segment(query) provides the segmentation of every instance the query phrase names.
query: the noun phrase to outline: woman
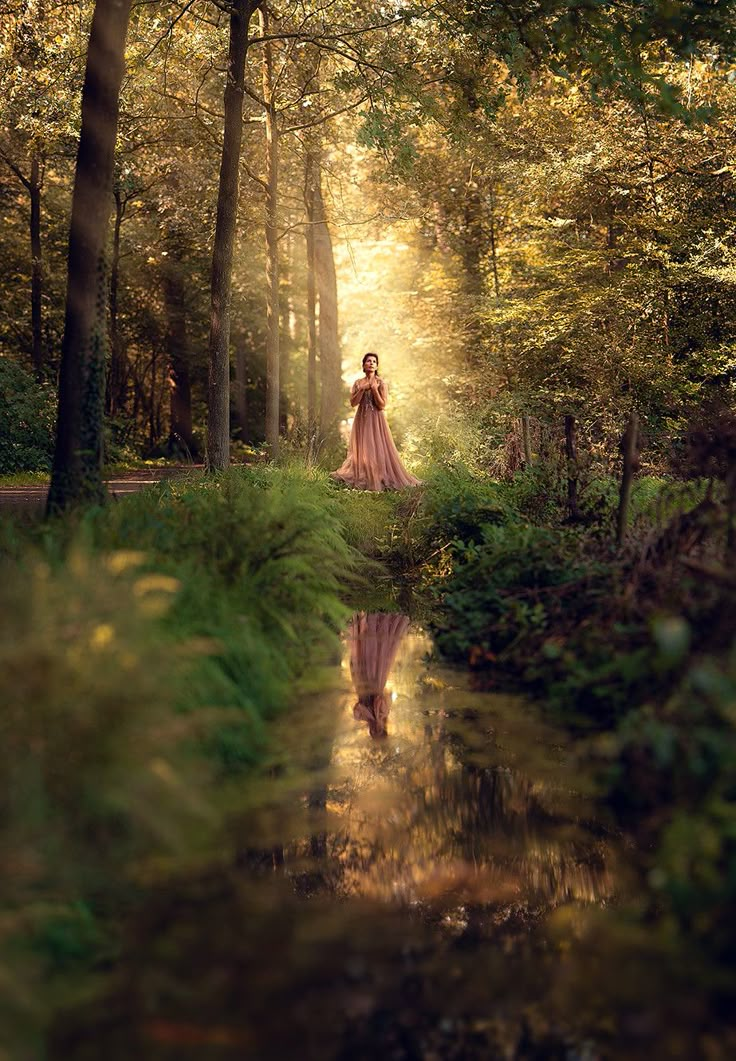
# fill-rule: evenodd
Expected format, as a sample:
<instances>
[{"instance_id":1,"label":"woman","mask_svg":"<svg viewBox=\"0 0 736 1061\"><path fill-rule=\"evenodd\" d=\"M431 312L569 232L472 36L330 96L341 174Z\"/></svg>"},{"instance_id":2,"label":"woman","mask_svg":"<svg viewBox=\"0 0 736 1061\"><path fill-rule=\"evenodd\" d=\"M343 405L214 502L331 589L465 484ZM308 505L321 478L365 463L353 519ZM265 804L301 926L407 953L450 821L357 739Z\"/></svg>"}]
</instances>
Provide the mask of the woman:
<instances>
[{"instance_id":1,"label":"woman","mask_svg":"<svg viewBox=\"0 0 736 1061\"><path fill-rule=\"evenodd\" d=\"M356 380L351 389L350 402L352 407L357 407L350 438L348 457L342 466L335 472L331 473L332 477L358 489L376 491L418 486L422 483L404 469L393 440L384 412L388 394L385 381L377 376L379 358L374 352L365 353L362 362L364 377Z\"/></svg>"}]
</instances>

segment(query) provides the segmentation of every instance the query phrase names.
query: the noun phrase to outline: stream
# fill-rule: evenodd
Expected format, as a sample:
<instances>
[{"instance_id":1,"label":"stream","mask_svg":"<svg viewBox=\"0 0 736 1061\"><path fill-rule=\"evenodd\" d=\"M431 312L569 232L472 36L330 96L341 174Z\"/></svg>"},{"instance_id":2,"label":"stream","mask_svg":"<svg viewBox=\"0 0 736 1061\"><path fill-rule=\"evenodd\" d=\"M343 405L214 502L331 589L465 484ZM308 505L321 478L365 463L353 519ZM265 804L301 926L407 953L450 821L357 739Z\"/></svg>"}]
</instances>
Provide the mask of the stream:
<instances>
[{"instance_id":1,"label":"stream","mask_svg":"<svg viewBox=\"0 0 736 1061\"><path fill-rule=\"evenodd\" d=\"M404 615L362 612L354 614L343 637L341 658L273 729L274 756L240 794L232 814L235 854L188 869L174 890L170 881L151 896L107 1003L59 1025L51 1056L76 1059L145 1057L157 1061L219 1058L412 1059L545 1057L596 1058L603 1055L584 1028L570 1023L569 953L586 934L590 915L602 916L624 886L622 845L593 809L591 786L569 752L566 737L541 721L535 708L518 697L472 691L468 675L432 661L430 636Z\"/></svg>"}]
</instances>

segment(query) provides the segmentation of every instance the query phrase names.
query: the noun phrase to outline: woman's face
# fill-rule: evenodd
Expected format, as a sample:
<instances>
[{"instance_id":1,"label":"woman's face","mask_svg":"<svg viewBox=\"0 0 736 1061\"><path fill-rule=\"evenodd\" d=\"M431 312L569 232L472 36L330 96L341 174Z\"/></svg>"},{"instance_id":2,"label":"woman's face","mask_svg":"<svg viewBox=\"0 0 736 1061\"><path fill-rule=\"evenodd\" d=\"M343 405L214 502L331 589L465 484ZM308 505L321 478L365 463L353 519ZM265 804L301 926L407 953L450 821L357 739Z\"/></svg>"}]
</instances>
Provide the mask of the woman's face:
<instances>
[{"instance_id":1,"label":"woman's face","mask_svg":"<svg viewBox=\"0 0 736 1061\"><path fill-rule=\"evenodd\" d=\"M373 355L368 355L363 362L363 368L366 373L371 372L377 372L378 362L377 358Z\"/></svg>"}]
</instances>

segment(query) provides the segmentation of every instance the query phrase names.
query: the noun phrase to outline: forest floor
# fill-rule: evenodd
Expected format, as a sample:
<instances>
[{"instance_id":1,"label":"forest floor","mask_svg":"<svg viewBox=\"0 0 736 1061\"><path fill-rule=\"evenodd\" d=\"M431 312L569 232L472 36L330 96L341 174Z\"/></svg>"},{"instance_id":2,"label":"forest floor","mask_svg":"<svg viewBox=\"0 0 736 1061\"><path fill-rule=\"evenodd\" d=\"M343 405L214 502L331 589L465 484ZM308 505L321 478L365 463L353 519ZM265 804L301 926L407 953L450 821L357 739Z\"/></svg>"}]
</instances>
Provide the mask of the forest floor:
<instances>
[{"instance_id":1,"label":"forest floor","mask_svg":"<svg viewBox=\"0 0 736 1061\"><path fill-rule=\"evenodd\" d=\"M202 469L204 465L181 464L137 469L104 479L109 494L114 498L137 492L145 487L164 479L174 477L198 469ZM11 485L0 485L0 507L5 511L11 510L31 512L44 509L48 492L48 482L15 482Z\"/></svg>"}]
</instances>

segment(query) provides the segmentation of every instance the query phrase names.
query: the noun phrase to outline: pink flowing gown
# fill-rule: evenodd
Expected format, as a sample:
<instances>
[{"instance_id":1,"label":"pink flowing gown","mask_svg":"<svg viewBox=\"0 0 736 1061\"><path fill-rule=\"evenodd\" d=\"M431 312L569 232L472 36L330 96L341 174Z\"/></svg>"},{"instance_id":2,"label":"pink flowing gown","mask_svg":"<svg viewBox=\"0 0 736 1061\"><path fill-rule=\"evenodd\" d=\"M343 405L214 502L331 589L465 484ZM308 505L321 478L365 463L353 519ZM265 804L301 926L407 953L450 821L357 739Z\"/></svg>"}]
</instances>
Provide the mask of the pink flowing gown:
<instances>
[{"instance_id":1,"label":"pink flowing gown","mask_svg":"<svg viewBox=\"0 0 736 1061\"><path fill-rule=\"evenodd\" d=\"M332 477L358 489L372 491L395 490L422 485L421 481L405 470L392 437L384 411L377 406L371 391L368 389L364 392L356 411L351 433L347 459L339 469L331 473ZM388 393L385 381L381 379L379 383L380 393L385 405ZM351 398L355 395L360 378L352 385Z\"/></svg>"}]
</instances>

